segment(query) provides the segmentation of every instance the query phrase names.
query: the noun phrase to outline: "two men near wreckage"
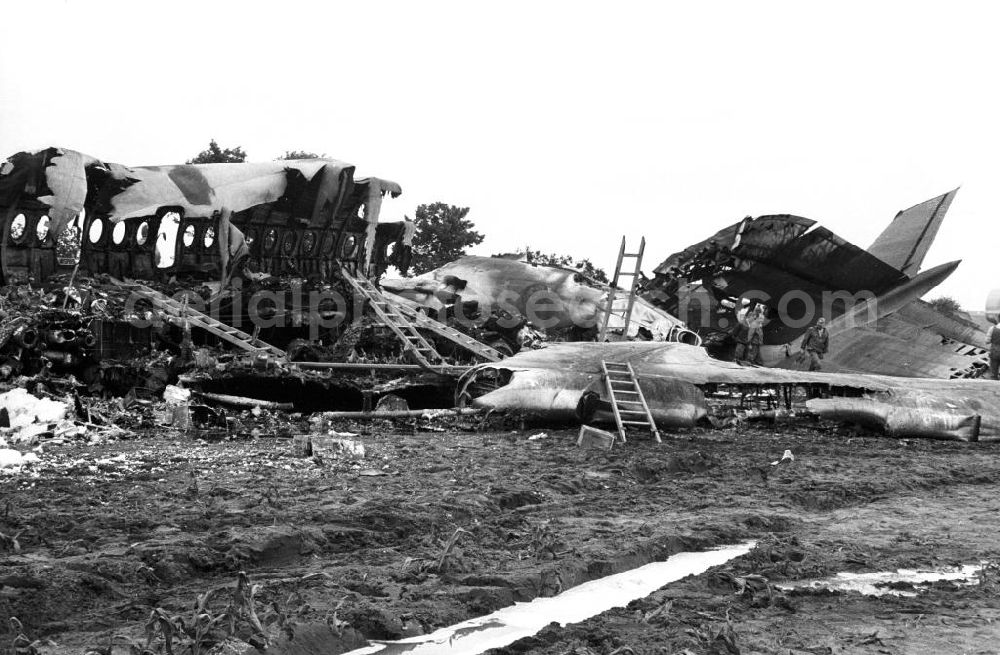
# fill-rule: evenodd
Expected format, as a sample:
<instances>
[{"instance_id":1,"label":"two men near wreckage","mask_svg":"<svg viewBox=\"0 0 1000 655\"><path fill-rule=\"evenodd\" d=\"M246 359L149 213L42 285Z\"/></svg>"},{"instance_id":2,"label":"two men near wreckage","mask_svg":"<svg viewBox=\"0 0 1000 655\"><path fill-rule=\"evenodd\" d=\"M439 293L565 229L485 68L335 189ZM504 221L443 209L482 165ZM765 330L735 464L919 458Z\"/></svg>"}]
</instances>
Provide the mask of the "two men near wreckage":
<instances>
[{"instance_id":1,"label":"two men near wreckage","mask_svg":"<svg viewBox=\"0 0 1000 655\"><path fill-rule=\"evenodd\" d=\"M766 310L762 302L752 306L750 299L742 298L740 308L736 313L736 324L733 331L736 346L734 359L740 363L747 362L754 365L763 365L760 352L763 341L763 328L766 322ZM829 333L825 325L825 319L821 316L815 324L808 329L803 337L800 352L797 358L801 364L808 358L810 371L817 371L821 369L821 361L829 349ZM1000 364L1000 326L995 330L997 345L997 360Z\"/></svg>"}]
</instances>

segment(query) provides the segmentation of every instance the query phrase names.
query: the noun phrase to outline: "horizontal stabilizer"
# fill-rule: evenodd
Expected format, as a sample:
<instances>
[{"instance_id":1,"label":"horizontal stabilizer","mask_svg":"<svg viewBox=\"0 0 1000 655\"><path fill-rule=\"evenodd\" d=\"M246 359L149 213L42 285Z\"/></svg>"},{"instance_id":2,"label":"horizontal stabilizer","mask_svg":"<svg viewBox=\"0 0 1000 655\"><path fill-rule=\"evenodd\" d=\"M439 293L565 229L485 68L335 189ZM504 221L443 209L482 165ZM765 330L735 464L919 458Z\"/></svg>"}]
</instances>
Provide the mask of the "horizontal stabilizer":
<instances>
[{"instance_id":1,"label":"horizontal stabilizer","mask_svg":"<svg viewBox=\"0 0 1000 655\"><path fill-rule=\"evenodd\" d=\"M887 228L883 231L867 251L904 274L911 277L919 271L922 262L936 235L946 213L958 189L957 189L899 212Z\"/></svg>"}]
</instances>

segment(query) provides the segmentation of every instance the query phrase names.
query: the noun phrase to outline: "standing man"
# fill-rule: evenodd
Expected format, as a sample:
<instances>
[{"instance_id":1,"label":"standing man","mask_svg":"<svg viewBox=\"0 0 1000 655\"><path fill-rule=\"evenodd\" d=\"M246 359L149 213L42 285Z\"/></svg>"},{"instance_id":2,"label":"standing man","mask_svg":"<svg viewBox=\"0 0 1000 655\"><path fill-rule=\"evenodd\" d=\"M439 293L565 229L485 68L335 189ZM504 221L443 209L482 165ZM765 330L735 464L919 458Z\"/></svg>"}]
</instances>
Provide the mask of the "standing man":
<instances>
[{"instance_id":1,"label":"standing man","mask_svg":"<svg viewBox=\"0 0 1000 655\"><path fill-rule=\"evenodd\" d=\"M987 332L986 344L989 349L989 371L990 379L995 380L1000 379L1000 314L996 319Z\"/></svg>"},{"instance_id":2,"label":"standing man","mask_svg":"<svg viewBox=\"0 0 1000 655\"><path fill-rule=\"evenodd\" d=\"M746 322L748 329L748 359L750 363L759 366L763 365L760 352L763 340L763 328L766 321L766 317L763 304L757 304L751 312L746 316Z\"/></svg>"},{"instance_id":3,"label":"standing man","mask_svg":"<svg viewBox=\"0 0 1000 655\"><path fill-rule=\"evenodd\" d=\"M748 354L749 338L749 329L747 323L747 317L750 310L750 300L744 297L741 301L741 307L736 313L736 323L733 328L732 335L736 343L734 358L737 363L743 363L746 359Z\"/></svg>"},{"instance_id":4,"label":"standing man","mask_svg":"<svg viewBox=\"0 0 1000 655\"><path fill-rule=\"evenodd\" d=\"M825 319L821 316L815 325L808 330L805 335L802 342L802 350L808 354L810 362L809 365L809 371L817 371L821 369L820 361L823 359L823 355L828 351L829 341L829 335L825 325Z\"/></svg>"}]
</instances>

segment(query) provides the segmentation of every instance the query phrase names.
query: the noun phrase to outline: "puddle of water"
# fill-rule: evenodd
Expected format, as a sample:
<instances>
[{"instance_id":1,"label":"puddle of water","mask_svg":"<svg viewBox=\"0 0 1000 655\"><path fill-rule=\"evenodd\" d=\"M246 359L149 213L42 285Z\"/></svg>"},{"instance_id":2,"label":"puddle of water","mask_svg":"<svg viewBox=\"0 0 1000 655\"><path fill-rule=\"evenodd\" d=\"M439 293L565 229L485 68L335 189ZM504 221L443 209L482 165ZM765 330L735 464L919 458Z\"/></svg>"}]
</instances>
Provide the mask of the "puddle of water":
<instances>
[{"instance_id":1,"label":"puddle of water","mask_svg":"<svg viewBox=\"0 0 1000 655\"><path fill-rule=\"evenodd\" d=\"M864 595L876 596L889 595L912 597L917 595L917 591L910 589L898 589L891 586L899 583L916 585L940 581L952 581L962 585L978 585L977 573L982 569L982 565L965 565L961 567L951 567L932 570L919 570L901 569L895 572L857 573L840 573L830 578L800 582L789 584L776 585L779 589L788 590L805 588L816 589L827 589L833 591L855 591Z\"/></svg>"},{"instance_id":2,"label":"puddle of water","mask_svg":"<svg viewBox=\"0 0 1000 655\"><path fill-rule=\"evenodd\" d=\"M409 655L477 655L491 648L503 647L519 639L533 635L553 621L562 625L581 621L615 607L621 607L636 599L645 597L666 584L697 574L749 552L756 543L750 542L703 552L685 552L674 555L662 562L651 563L628 571L581 584L554 597L538 598L530 602L516 604L485 616L440 629L430 634L392 642L378 642L344 655L393 655L405 653Z\"/></svg>"}]
</instances>

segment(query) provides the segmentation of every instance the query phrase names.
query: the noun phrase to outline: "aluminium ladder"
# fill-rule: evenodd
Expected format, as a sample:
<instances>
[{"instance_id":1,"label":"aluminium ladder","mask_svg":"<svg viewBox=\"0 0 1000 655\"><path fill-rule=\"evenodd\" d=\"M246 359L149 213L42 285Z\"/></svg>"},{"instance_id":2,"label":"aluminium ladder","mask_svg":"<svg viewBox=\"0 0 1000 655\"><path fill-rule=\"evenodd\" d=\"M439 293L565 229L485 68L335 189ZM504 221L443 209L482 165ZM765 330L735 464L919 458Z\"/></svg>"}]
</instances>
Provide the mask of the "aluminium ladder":
<instances>
[{"instance_id":1,"label":"aluminium ladder","mask_svg":"<svg viewBox=\"0 0 1000 655\"><path fill-rule=\"evenodd\" d=\"M602 360L601 364L607 391L619 436L626 443L626 428L648 429L658 444L662 442L659 431L656 426L636 377L635 373L630 363L619 363Z\"/></svg>"},{"instance_id":2,"label":"aluminium ladder","mask_svg":"<svg viewBox=\"0 0 1000 655\"><path fill-rule=\"evenodd\" d=\"M415 309L407 305L389 300L390 305L409 318L416 326L430 331L461 346L487 361L496 362L503 358L503 354L493 348L458 330L429 317Z\"/></svg>"},{"instance_id":3,"label":"aluminium ladder","mask_svg":"<svg viewBox=\"0 0 1000 655\"><path fill-rule=\"evenodd\" d=\"M607 341L609 321L612 314L623 319L622 340L626 339L641 272L641 267L646 238L642 237L638 251L634 253L627 253L625 237L623 235L613 278L609 290L605 310L597 340L599 342ZM620 277L631 277L631 281L625 307L615 310L615 303L619 300L617 292ZM632 271L622 270L622 266L625 259L635 259L635 264Z\"/></svg>"},{"instance_id":4,"label":"aluminium ladder","mask_svg":"<svg viewBox=\"0 0 1000 655\"><path fill-rule=\"evenodd\" d=\"M190 326L199 328L243 350L253 353L266 353L278 358L286 358L286 352L261 340L254 335L249 334L189 307L186 300L183 304L147 286L136 283L128 283L112 279L116 285L149 302L169 317L183 320Z\"/></svg>"},{"instance_id":5,"label":"aluminium ladder","mask_svg":"<svg viewBox=\"0 0 1000 655\"><path fill-rule=\"evenodd\" d=\"M341 272L343 277L357 294L366 300L380 322L388 327L402 343L405 351L422 367L433 370L449 366L430 342L416 328L426 329L467 349L488 361L498 361L503 357L498 351L456 330L426 316L411 308L389 300L371 281L362 276L355 277L342 267Z\"/></svg>"}]
</instances>

